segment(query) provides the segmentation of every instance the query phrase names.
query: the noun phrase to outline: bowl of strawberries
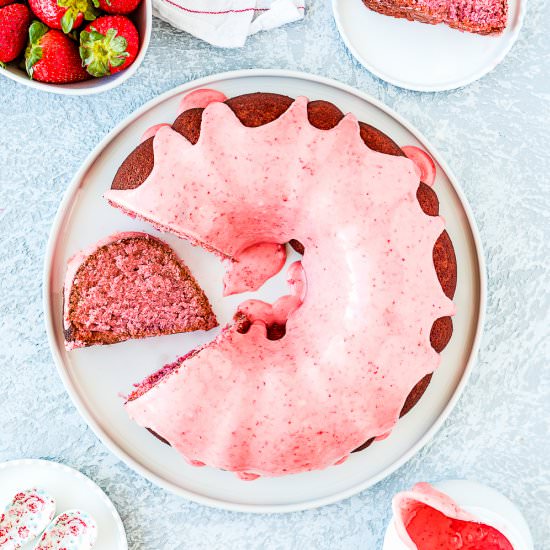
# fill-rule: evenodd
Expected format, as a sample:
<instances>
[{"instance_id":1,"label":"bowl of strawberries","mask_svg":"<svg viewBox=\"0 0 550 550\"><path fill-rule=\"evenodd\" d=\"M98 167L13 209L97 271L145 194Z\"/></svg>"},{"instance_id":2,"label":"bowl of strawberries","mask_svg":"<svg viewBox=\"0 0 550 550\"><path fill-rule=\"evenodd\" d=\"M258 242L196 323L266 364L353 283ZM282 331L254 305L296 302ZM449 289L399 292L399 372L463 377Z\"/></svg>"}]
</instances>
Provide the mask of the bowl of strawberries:
<instances>
[{"instance_id":1,"label":"bowl of strawberries","mask_svg":"<svg viewBox=\"0 0 550 550\"><path fill-rule=\"evenodd\" d=\"M33 88L60 94L83 95L103 92L118 86L134 74L144 58L149 43L152 23L151 0L0 0L0 74Z\"/></svg>"}]
</instances>

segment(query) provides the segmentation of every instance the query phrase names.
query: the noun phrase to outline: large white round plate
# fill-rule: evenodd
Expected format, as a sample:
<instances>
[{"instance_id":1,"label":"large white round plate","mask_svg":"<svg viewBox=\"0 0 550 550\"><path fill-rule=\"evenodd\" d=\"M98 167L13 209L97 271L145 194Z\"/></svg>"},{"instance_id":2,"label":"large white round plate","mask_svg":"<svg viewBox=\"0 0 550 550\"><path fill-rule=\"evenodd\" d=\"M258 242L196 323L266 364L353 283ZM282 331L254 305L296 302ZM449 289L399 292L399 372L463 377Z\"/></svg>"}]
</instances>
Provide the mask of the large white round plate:
<instances>
[{"instance_id":1,"label":"large white round plate","mask_svg":"<svg viewBox=\"0 0 550 550\"><path fill-rule=\"evenodd\" d=\"M304 509L331 503L360 491L391 473L421 448L437 430L456 402L465 382L479 342L485 301L485 278L480 242L470 210L455 180L440 156L421 135L399 116L380 103L350 87L337 82L301 73L256 70L221 74L183 85L146 104L111 132L88 157L68 188L52 228L45 264L44 302L47 331L55 361L62 379L77 408L104 444L130 466L157 484L183 496L202 503L240 511L280 512ZM436 187L458 259L458 287L455 300L458 308L453 338L443 354L442 364L423 399L398 425L390 437L353 456L343 464L326 470L274 479L265 478L250 482L241 481L231 473L188 465L176 452L130 421L123 409L121 394L127 394L134 383L194 347L212 339L215 332L176 335L66 352L63 345L62 320L62 287L67 259L78 250L114 232L124 230L143 230L156 234L147 224L129 218L107 204L102 195L109 187L117 168L138 143L142 133L153 124L173 121L181 96L186 92L201 87L213 87L230 97L249 92L264 91L328 100L376 126L402 144L417 144L429 150L439 166ZM222 265L212 255L173 236L163 236L186 261L209 297L222 325L230 321L238 303L251 294L222 298ZM282 273L261 288L258 297L270 301L287 292Z\"/></svg>"},{"instance_id":2,"label":"large white round plate","mask_svg":"<svg viewBox=\"0 0 550 550\"><path fill-rule=\"evenodd\" d=\"M508 22L505 31L500 36L484 36L461 32L444 25L432 25L395 18L377 13L367 8L361 0L332 0L335 21L342 37L349 50L364 67L377 76L399 87L420 91L440 91L454 89L474 82L495 68L504 58L516 40L522 24L527 0L508 0L509 5Z\"/></svg>"},{"instance_id":3,"label":"large white round plate","mask_svg":"<svg viewBox=\"0 0 550 550\"><path fill-rule=\"evenodd\" d=\"M36 487L46 491L56 500L56 516L61 513L70 509L79 509L87 512L96 520L98 527L98 538L93 550L127 550L128 546L124 526L113 504L101 489L91 480L76 470L58 463L44 460L32 459L27 459L0 463L0 512L4 509L18 491ZM30 542L21 550L30 550L34 546Z\"/></svg>"}]
</instances>

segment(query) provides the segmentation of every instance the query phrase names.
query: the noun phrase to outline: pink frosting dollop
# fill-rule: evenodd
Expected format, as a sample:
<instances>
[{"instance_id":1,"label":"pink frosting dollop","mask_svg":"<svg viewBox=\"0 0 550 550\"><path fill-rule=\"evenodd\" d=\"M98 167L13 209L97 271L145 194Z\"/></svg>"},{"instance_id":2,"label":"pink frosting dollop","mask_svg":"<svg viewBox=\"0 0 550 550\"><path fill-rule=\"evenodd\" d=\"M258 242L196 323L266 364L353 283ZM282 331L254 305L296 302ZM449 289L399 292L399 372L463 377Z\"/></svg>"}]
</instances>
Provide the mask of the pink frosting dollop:
<instances>
[{"instance_id":1,"label":"pink frosting dollop","mask_svg":"<svg viewBox=\"0 0 550 550\"><path fill-rule=\"evenodd\" d=\"M255 128L244 127L227 105L215 101L204 110L199 141L194 145L170 128L160 128L154 139L154 168L144 184L133 190L109 190L105 196L111 204L232 260L256 243L285 243L295 238L306 247L302 262L291 270L289 295L272 306L256 301L243 304L239 310L249 312L251 324L245 333L235 325L226 329L215 341L192 354L143 393L127 402L126 411L136 422L157 432L188 460L236 472L240 477L275 476L320 469L339 463L368 438L386 434L394 427L407 395L419 380L436 369L441 359L430 345L430 330L435 319L455 313L454 304L444 295L433 265L432 249L444 226L443 218L425 215L415 196L420 181L410 159L375 153L361 141L357 119L350 113L332 130L319 130L308 123L307 98L300 97L274 122ZM275 317L286 324L286 333L279 339L268 339L269 324Z\"/></svg>"},{"instance_id":2,"label":"pink frosting dollop","mask_svg":"<svg viewBox=\"0 0 550 550\"><path fill-rule=\"evenodd\" d=\"M143 142L150 138L155 136L159 129L163 127L169 127L170 125L166 123L160 123L162 124L157 124L150 127L144 132L141 138L140 142Z\"/></svg>"},{"instance_id":3,"label":"pink frosting dollop","mask_svg":"<svg viewBox=\"0 0 550 550\"><path fill-rule=\"evenodd\" d=\"M178 115L190 109L197 108L205 108L212 103L217 102L224 102L227 98L223 93L215 89L201 88L187 94L185 94L180 102L178 109Z\"/></svg>"}]
</instances>

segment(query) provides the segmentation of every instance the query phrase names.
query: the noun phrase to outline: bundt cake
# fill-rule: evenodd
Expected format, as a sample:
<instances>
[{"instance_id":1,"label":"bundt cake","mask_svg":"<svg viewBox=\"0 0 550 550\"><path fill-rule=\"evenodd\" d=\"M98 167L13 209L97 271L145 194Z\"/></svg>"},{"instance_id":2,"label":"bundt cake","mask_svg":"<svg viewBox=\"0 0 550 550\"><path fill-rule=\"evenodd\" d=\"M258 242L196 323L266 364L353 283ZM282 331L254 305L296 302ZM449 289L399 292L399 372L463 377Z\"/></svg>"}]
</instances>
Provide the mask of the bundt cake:
<instances>
[{"instance_id":1,"label":"bundt cake","mask_svg":"<svg viewBox=\"0 0 550 550\"><path fill-rule=\"evenodd\" d=\"M508 4L508 0L363 0L364 5L372 10L385 15L431 24L438 24L443 23L458 30L484 35L501 33L506 27Z\"/></svg>"},{"instance_id":2,"label":"bundt cake","mask_svg":"<svg viewBox=\"0 0 550 550\"><path fill-rule=\"evenodd\" d=\"M125 159L105 196L112 206L216 253L236 273L243 254L267 275L280 267L279 247L288 242L304 256L288 270L289 294L270 304L252 299L240 305L233 324L225 328L213 342L195 350L139 383L125 404L129 416L178 450L191 463L229 470L246 479L316 470L344 461L351 452L387 435L400 417L421 398L452 334L453 297L456 285L456 262L453 246L438 212L438 198L431 187L419 181L419 172L394 141L374 127L342 113L334 104L267 93L253 93L225 100L194 101L192 108L184 109L171 127L162 126ZM265 247L273 253L255 256L254 249ZM241 284L239 291L259 282Z\"/></svg>"},{"instance_id":3,"label":"bundt cake","mask_svg":"<svg viewBox=\"0 0 550 550\"><path fill-rule=\"evenodd\" d=\"M88 250L79 253L69 260L64 289L64 332L67 350L99 344L112 344L130 339L200 330L208 330L216 326L217 322L208 300L188 269L167 244L156 238L144 233L129 232L116 234L98 243Z\"/></svg>"}]
</instances>

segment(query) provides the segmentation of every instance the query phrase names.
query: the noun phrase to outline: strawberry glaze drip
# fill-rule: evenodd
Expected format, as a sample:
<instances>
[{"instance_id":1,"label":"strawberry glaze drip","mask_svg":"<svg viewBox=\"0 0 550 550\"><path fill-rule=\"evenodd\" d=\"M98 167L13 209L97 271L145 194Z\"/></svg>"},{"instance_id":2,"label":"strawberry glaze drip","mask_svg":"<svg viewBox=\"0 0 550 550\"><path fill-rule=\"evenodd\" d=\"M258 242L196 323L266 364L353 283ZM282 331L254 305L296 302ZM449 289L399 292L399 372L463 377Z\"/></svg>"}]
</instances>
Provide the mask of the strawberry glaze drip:
<instances>
[{"instance_id":1,"label":"strawberry glaze drip","mask_svg":"<svg viewBox=\"0 0 550 550\"><path fill-rule=\"evenodd\" d=\"M154 125L148 128L143 134L140 141L141 143L152 137L154 137L160 128L165 127L169 127L170 125L166 123L162 123L160 124Z\"/></svg>"},{"instance_id":2,"label":"strawberry glaze drip","mask_svg":"<svg viewBox=\"0 0 550 550\"><path fill-rule=\"evenodd\" d=\"M242 252L234 259L225 259L226 274L224 280L224 296L249 291L254 291L258 289L270 278L279 272L282 268L286 260L286 251L284 245L273 243L259 243L248 248Z\"/></svg>"},{"instance_id":3,"label":"strawberry glaze drip","mask_svg":"<svg viewBox=\"0 0 550 550\"><path fill-rule=\"evenodd\" d=\"M210 104L216 102L223 102L228 98L222 93L213 89L199 89L185 95L180 102L178 109L178 115L190 109L197 108L205 108Z\"/></svg>"}]
</instances>

